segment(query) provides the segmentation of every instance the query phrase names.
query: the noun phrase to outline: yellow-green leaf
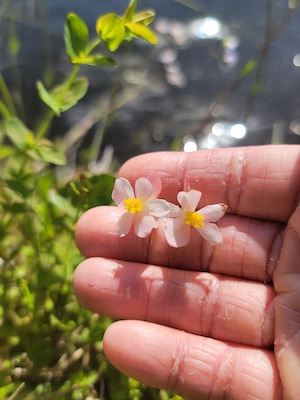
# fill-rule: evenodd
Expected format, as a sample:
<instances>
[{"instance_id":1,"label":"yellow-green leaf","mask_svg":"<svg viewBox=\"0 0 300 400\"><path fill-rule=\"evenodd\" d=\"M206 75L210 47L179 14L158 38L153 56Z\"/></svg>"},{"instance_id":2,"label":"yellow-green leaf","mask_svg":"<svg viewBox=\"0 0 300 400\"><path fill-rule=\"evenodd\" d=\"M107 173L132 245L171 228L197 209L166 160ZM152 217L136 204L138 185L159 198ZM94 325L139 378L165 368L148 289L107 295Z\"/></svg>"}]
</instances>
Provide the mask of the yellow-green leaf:
<instances>
[{"instance_id":1,"label":"yellow-green leaf","mask_svg":"<svg viewBox=\"0 0 300 400\"><path fill-rule=\"evenodd\" d=\"M130 22L135 23L141 23L146 26L150 24L153 20L155 17L155 13L151 10L144 10L146 11L142 11L134 15L134 16Z\"/></svg>"},{"instance_id":2,"label":"yellow-green leaf","mask_svg":"<svg viewBox=\"0 0 300 400\"><path fill-rule=\"evenodd\" d=\"M36 144L35 148L29 150L27 153L31 158L40 161L57 165L65 165L66 163L66 158L65 156L58 148L54 143L47 139L42 139Z\"/></svg>"},{"instance_id":3,"label":"yellow-green leaf","mask_svg":"<svg viewBox=\"0 0 300 400\"><path fill-rule=\"evenodd\" d=\"M99 36L105 43L107 47L111 52L117 50L120 45L123 41L125 37L125 29L124 24L121 18L115 14L111 13L100 17L97 21L96 26L96 31Z\"/></svg>"},{"instance_id":4,"label":"yellow-green leaf","mask_svg":"<svg viewBox=\"0 0 300 400\"><path fill-rule=\"evenodd\" d=\"M71 62L73 57L82 55L86 53L86 49L88 44L89 34L87 26L83 20L79 16L74 13L69 13L66 19L64 30L64 35L66 51L68 56Z\"/></svg>"},{"instance_id":5,"label":"yellow-green leaf","mask_svg":"<svg viewBox=\"0 0 300 400\"><path fill-rule=\"evenodd\" d=\"M152 44L156 44L157 42L157 38L153 32L148 28L142 24L134 23L128 23L127 25L126 23L126 28L129 30L129 34L135 37L139 37L144 39Z\"/></svg>"},{"instance_id":6,"label":"yellow-green leaf","mask_svg":"<svg viewBox=\"0 0 300 400\"><path fill-rule=\"evenodd\" d=\"M37 90L40 98L50 109L52 109L57 116L60 116L61 111L57 104L55 99L47 89L46 89L41 81L38 81L36 85L37 86Z\"/></svg>"},{"instance_id":7,"label":"yellow-green leaf","mask_svg":"<svg viewBox=\"0 0 300 400\"><path fill-rule=\"evenodd\" d=\"M18 149L23 150L28 146L28 136L32 137L32 132L27 128L21 120L16 117L10 117L12 118L8 118L5 122L5 130L6 134L11 141Z\"/></svg>"},{"instance_id":8,"label":"yellow-green leaf","mask_svg":"<svg viewBox=\"0 0 300 400\"><path fill-rule=\"evenodd\" d=\"M62 86L57 87L51 92L52 96L56 101L56 103L59 108L61 112L65 111L76 105L78 101L84 97L88 89L88 81L85 77L81 77L74 80L69 86L67 90L65 89L65 85L60 85Z\"/></svg>"},{"instance_id":9,"label":"yellow-green leaf","mask_svg":"<svg viewBox=\"0 0 300 400\"><path fill-rule=\"evenodd\" d=\"M37 82L37 86L40 98L46 104L54 111L57 116L60 116L61 112L65 111L75 106L80 99L83 98L87 91L88 87L88 80L82 77L75 79L67 88L65 83L55 87L51 92L47 91L41 82Z\"/></svg>"},{"instance_id":10,"label":"yellow-green leaf","mask_svg":"<svg viewBox=\"0 0 300 400\"><path fill-rule=\"evenodd\" d=\"M115 61L111 58L104 56L100 54L95 54L93 55L77 57L75 57L70 61L74 64L82 64L94 66L109 66L116 67L116 65Z\"/></svg>"},{"instance_id":11,"label":"yellow-green leaf","mask_svg":"<svg viewBox=\"0 0 300 400\"><path fill-rule=\"evenodd\" d=\"M123 19L125 23L130 22L134 16L136 8L137 2L137 0L131 0L128 7L125 12Z\"/></svg>"}]
</instances>

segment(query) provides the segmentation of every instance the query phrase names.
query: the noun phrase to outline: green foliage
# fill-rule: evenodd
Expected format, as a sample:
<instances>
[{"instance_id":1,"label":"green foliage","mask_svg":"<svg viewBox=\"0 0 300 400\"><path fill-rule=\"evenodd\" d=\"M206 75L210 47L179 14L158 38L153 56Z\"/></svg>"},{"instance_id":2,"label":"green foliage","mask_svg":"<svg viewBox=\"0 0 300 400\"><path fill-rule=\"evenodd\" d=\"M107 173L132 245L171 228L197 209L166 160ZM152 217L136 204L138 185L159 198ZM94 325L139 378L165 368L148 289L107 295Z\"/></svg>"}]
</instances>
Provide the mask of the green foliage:
<instances>
[{"instance_id":1,"label":"green foliage","mask_svg":"<svg viewBox=\"0 0 300 400\"><path fill-rule=\"evenodd\" d=\"M88 28L84 21L78 16L74 13L69 13L66 20L65 27L65 38L66 50L67 54L71 59L74 57L79 57L83 54L86 54L89 40L89 33Z\"/></svg>"},{"instance_id":2,"label":"green foliage","mask_svg":"<svg viewBox=\"0 0 300 400\"><path fill-rule=\"evenodd\" d=\"M99 43L98 41L91 45L89 43L89 33L88 28L85 23L80 17L73 13L70 13L67 17L65 27L65 40L66 52L71 63L77 65L84 64L94 66L111 66L116 67L114 60L102 54L90 54Z\"/></svg>"},{"instance_id":3,"label":"green foliage","mask_svg":"<svg viewBox=\"0 0 300 400\"><path fill-rule=\"evenodd\" d=\"M5 124L7 137L11 140L12 144L19 150L19 152L32 159L38 161L46 162L57 165L64 165L66 162L66 158L64 154L59 150L55 143L45 138L37 139L34 135L34 133L27 129L25 125L16 117L6 118ZM14 148L10 147L11 155L13 154L13 149Z\"/></svg>"},{"instance_id":4,"label":"green foliage","mask_svg":"<svg viewBox=\"0 0 300 400\"><path fill-rule=\"evenodd\" d=\"M17 108L2 76L0 78L0 183L0 399L19 400L109 399L178 399L165 392L151 389L121 374L108 363L103 353L102 336L112 320L80 308L72 291L72 275L81 258L74 240L74 229L79 216L89 208L110 203L114 177L113 173L94 175L89 172L76 172L68 179L62 179L60 167L69 163L61 142L52 141L48 135L53 119L77 104L85 95L89 87L87 78L78 75L82 65L103 66L115 66L115 61L95 49L104 42L105 48L115 51L123 43L135 37L155 42L155 36L147 27L154 17L154 12L146 10L136 13L136 0L130 4L122 17L113 14L99 18L96 25L99 36L91 42L88 27L74 12L67 15L65 26L65 44L67 56L73 68L65 81L47 89L41 81L36 84L39 97L46 106L45 116L36 116L40 124L35 128L29 128L19 114ZM16 35L13 31L9 43L11 52L17 53L20 46Z\"/></svg>"},{"instance_id":5,"label":"green foliage","mask_svg":"<svg viewBox=\"0 0 300 400\"><path fill-rule=\"evenodd\" d=\"M137 0L131 0L131 1L123 16L119 16L113 13L110 13L100 17L97 21L96 30L99 36L105 43L108 49L113 52L117 50L124 41L129 41L133 38L141 38L153 44L157 43L157 39L154 33L147 27L154 19L154 12L148 10L136 13Z\"/></svg>"},{"instance_id":6,"label":"green foliage","mask_svg":"<svg viewBox=\"0 0 300 400\"><path fill-rule=\"evenodd\" d=\"M83 77L72 80L68 85L64 83L57 86L50 92L47 91L41 81L37 82L37 88L39 95L41 99L48 107L52 109L57 116L60 116L61 112L67 111L68 110L77 104L78 101L82 99L85 95L88 89L88 80Z\"/></svg>"},{"instance_id":7,"label":"green foliage","mask_svg":"<svg viewBox=\"0 0 300 400\"><path fill-rule=\"evenodd\" d=\"M110 51L114 51L118 49L120 45L125 39L125 27L123 22L121 18L117 15L111 13L103 16L99 18L97 22L96 29L98 34L105 43Z\"/></svg>"}]
</instances>

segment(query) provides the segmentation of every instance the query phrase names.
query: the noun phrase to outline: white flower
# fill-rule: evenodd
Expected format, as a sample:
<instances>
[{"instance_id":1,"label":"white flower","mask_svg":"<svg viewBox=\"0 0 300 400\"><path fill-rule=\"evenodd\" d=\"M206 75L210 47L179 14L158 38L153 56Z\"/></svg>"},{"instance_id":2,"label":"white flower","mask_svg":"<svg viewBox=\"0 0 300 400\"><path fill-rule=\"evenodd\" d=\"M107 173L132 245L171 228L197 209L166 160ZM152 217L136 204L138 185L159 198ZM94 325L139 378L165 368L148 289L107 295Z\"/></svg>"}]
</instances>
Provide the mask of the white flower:
<instances>
[{"instance_id":1,"label":"white flower","mask_svg":"<svg viewBox=\"0 0 300 400\"><path fill-rule=\"evenodd\" d=\"M221 203L219 204L209 205L195 211L201 198L202 192L193 189L187 192L182 191L178 193L177 200L181 207L177 207L177 215L173 218L168 218L166 223L165 232L166 239L169 245L173 247L181 247L186 245L190 239L190 232L192 227L206 240L213 245L220 244L222 241L222 235L218 227L214 222L218 221L225 214L227 207L226 205Z\"/></svg>"},{"instance_id":2,"label":"white flower","mask_svg":"<svg viewBox=\"0 0 300 400\"><path fill-rule=\"evenodd\" d=\"M118 222L118 236L123 237L129 233L132 225L134 225L135 234L139 237L142 238L149 236L153 229L158 227L158 218L164 217L169 214L170 208L168 201L157 199L162 189L162 183L158 176L150 174L148 178L142 177L136 180L134 191L128 180L124 178L120 178L116 179L112 194L112 198L117 205L125 210Z\"/></svg>"}]
</instances>

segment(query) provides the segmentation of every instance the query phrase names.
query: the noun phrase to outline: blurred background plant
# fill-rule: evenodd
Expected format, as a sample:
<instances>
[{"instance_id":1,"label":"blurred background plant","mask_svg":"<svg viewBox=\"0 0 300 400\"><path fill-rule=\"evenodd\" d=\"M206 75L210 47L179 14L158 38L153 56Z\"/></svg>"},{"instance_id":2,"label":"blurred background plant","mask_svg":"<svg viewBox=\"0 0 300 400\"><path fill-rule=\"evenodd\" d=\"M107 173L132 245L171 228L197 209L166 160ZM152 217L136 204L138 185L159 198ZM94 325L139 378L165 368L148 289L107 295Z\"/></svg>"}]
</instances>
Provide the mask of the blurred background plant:
<instances>
[{"instance_id":1,"label":"blurred background plant","mask_svg":"<svg viewBox=\"0 0 300 400\"><path fill-rule=\"evenodd\" d=\"M90 38L89 26L75 13L71 12L67 15L64 28L65 49L71 67L58 84L56 75L43 70L45 82L38 81L36 86L37 92L44 105L32 119L26 112L27 99L22 94L22 70L15 68L13 72L15 85L10 88L1 73L0 78L0 167L0 369L0 399L79 399L176 399L180 398L162 391L156 391L120 374L105 359L102 349L102 338L104 331L111 322L109 318L90 313L79 306L72 292L72 274L81 257L74 243L74 227L81 213L93 206L110 203L114 179L111 153L108 149L97 165L97 173L83 172L73 169L70 174L69 150L81 137L81 133L76 130L59 140L50 136L55 118L73 107L86 95L90 81L80 73L83 66L99 67L100 75L102 67L116 67L116 63L111 54L130 42L134 38L154 44L157 38L148 26L155 17L152 10L136 11L137 0L131 0L124 14L120 15L112 13L101 15L96 22L95 38ZM14 25L14 20L10 18L7 50L10 58L17 58L21 42ZM114 109L122 106L123 99L115 101L114 106L89 115L93 122L105 117L105 125ZM9 2L3 2L2 12L9 10ZM108 100L112 104L116 90ZM94 152L95 146L90 146L87 151Z\"/></svg>"}]
</instances>

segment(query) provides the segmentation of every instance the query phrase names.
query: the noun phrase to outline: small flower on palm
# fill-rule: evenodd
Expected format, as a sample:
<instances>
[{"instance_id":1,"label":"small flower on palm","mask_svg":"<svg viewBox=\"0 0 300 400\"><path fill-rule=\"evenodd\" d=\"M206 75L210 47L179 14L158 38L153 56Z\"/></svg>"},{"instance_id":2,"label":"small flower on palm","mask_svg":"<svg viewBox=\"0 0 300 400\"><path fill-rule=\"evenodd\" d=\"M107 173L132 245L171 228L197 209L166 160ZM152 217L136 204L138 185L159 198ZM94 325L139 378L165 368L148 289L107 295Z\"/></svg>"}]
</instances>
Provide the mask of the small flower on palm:
<instances>
[{"instance_id":1,"label":"small flower on palm","mask_svg":"<svg viewBox=\"0 0 300 400\"><path fill-rule=\"evenodd\" d=\"M118 235L121 237L127 236L133 224L136 235L141 238L145 238L151 234L152 230L158 226L158 218L164 217L168 215L170 210L169 203L162 199L157 199L162 189L162 183L158 176L154 175L150 175L148 178L142 177L135 182L135 187L133 188L128 180L124 178L120 178L116 179L112 194L112 198L117 205L125 210L118 222Z\"/></svg>"},{"instance_id":2,"label":"small flower on palm","mask_svg":"<svg viewBox=\"0 0 300 400\"><path fill-rule=\"evenodd\" d=\"M196 211L197 207L202 195L203 194L199 191L192 189L187 192L182 191L178 193L177 200L181 207L177 207L177 212L172 212L175 218L168 218L166 222L165 233L166 239L169 245L173 247L181 247L187 245L190 240L191 230L193 228L206 240L211 244L214 245L222 243L222 235L218 227L215 223L224 216L227 206L223 203L206 206Z\"/></svg>"}]
</instances>

